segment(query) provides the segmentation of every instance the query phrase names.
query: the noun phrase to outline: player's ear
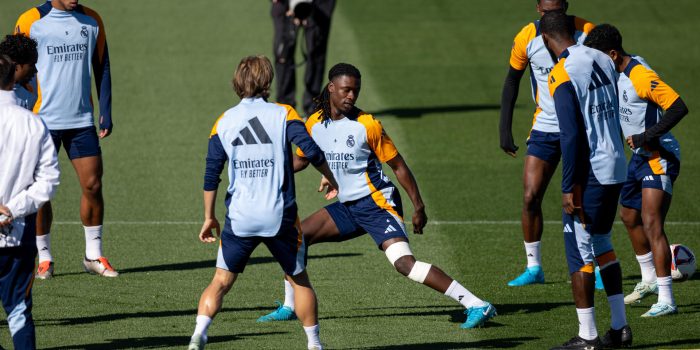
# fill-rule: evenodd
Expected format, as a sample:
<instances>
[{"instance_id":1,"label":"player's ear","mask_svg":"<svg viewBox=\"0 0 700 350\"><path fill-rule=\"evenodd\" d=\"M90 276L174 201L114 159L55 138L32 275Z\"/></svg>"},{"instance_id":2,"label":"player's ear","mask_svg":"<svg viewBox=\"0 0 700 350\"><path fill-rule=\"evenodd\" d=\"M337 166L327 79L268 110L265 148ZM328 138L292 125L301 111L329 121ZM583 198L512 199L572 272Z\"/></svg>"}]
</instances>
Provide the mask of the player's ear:
<instances>
[{"instance_id":1,"label":"player's ear","mask_svg":"<svg viewBox=\"0 0 700 350\"><path fill-rule=\"evenodd\" d=\"M336 91L336 89L334 84L331 80L331 83L330 81L327 87L329 91L329 93L335 93Z\"/></svg>"}]
</instances>

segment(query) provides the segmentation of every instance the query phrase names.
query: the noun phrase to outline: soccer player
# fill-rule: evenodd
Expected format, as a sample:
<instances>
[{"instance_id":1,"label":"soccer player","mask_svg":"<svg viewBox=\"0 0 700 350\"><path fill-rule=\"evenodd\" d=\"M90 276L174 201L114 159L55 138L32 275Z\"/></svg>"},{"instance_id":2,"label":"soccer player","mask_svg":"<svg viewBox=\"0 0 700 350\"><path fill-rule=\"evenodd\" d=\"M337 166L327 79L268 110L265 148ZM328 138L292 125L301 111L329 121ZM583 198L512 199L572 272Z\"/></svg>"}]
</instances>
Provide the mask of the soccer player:
<instances>
[{"instance_id":1,"label":"soccer player","mask_svg":"<svg viewBox=\"0 0 700 350\"><path fill-rule=\"evenodd\" d=\"M34 262L37 253L35 237L36 212L40 206L51 198L59 181L59 172L56 151L48 131L42 121L29 111L17 105L17 98L12 90L15 84L15 63L4 53L0 58L0 158L3 164L0 168L0 296L15 349L36 349L35 330L32 314L32 300L31 289L33 280Z\"/></svg>"},{"instance_id":2,"label":"soccer player","mask_svg":"<svg viewBox=\"0 0 700 350\"><path fill-rule=\"evenodd\" d=\"M632 341L631 330L627 324L622 289L622 273L611 242L611 230L616 214L617 202L625 175L625 158L619 119L616 82L618 77L613 61L601 52L576 43L569 18L561 12L551 12L542 16L540 28L544 43L559 59L549 76L549 92L553 99L560 130L560 139L562 154L562 188L563 220L566 254L579 324L578 335L556 349L597 349L615 344L629 346ZM594 260L598 263L611 310L611 328L601 340L596 329L594 306Z\"/></svg>"},{"instance_id":3,"label":"soccer player","mask_svg":"<svg viewBox=\"0 0 700 350\"><path fill-rule=\"evenodd\" d=\"M527 154L525 158L523 174L524 193L521 220L527 263L525 271L507 284L511 286L521 286L538 283L544 283L544 275L541 265L540 243L543 230L543 219L541 205L547 187L558 165L561 154L559 143L559 128L553 102L547 91L547 78L555 62L543 43L540 27L540 21L536 20L524 27L515 37L510 58L510 67L504 85L501 104L500 135L500 146L509 155L515 158L518 148L513 142L512 127L513 113L518 94L520 82L525 70L529 65L532 90L532 96L537 107L535 111L532 129L527 140ZM553 11L567 12L568 4L566 0L537 0L537 10L540 16ZM594 25L586 20L573 16L568 16L576 29L574 37L576 41L581 42Z\"/></svg>"},{"instance_id":4,"label":"soccer player","mask_svg":"<svg viewBox=\"0 0 700 350\"><path fill-rule=\"evenodd\" d=\"M227 160L229 181L226 196L227 212L217 259L215 276L201 296L195 330L189 346L190 350L204 349L207 339L207 330L213 318L221 308L223 298L228 292L239 274L243 272L246 264L254 249L261 243L265 244L281 266L294 289L300 318L308 338L308 349L320 349L316 297L306 271L306 246L300 230L295 194L291 142L308 154L310 161L337 189L337 185L321 150L307 133L302 120L291 106L266 102L273 78L272 64L265 56L251 56L242 59L237 68L233 81L234 88L241 101L238 105L228 110L217 120L210 135L206 166L204 190L205 220L199 236L201 242L210 243L216 240L211 230L221 231L214 208L221 173Z\"/></svg>"},{"instance_id":5,"label":"soccer player","mask_svg":"<svg viewBox=\"0 0 700 350\"><path fill-rule=\"evenodd\" d=\"M84 228L86 247L83 263L85 271L107 277L119 276L102 252L102 241L104 206L101 187L103 168L99 140L110 135L113 127L111 115L111 81L108 52L104 27L101 18L95 11L78 4L78 0L52 0L27 11L19 17L15 30L36 40L38 44L37 81L37 100L32 110L43 119L50 131L57 150L63 145L76 172L82 191L80 209L80 215ZM45 279L53 277L54 265L50 247L50 232L53 216L51 205L49 201L39 210L37 226L37 245L39 252L39 264L35 277ZM100 113L98 134L94 126L93 107L91 96L91 78L94 73L98 96Z\"/></svg>"},{"instance_id":6,"label":"soccer player","mask_svg":"<svg viewBox=\"0 0 700 350\"><path fill-rule=\"evenodd\" d=\"M427 222L424 205L415 178L379 121L371 115L354 106L360 94L361 76L357 68L349 64L339 63L331 68L328 76L329 82L317 100L317 110L306 122L307 130L323 151L340 186L337 196L339 200L315 212L302 222L302 232L309 245L324 242L339 242L349 240L368 233L398 272L416 282L423 284L452 298L466 308L467 319L460 327L473 328L482 325L497 314L493 305L478 298L436 266L415 259L410 249L403 221L401 200L397 188L382 171L382 163L387 163L410 198L414 206L413 221L413 232L421 235ZM285 281L285 301L277 310L260 318L259 322L294 319L293 287ZM307 167L310 157L298 149L295 170Z\"/></svg>"},{"instance_id":7,"label":"soccer player","mask_svg":"<svg viewBox=\"0 0 700 350\"><path fill-rule=\"evenodd\" d=\"M31 110L36 102L35 83L36 65L38 57L37 46L37 42L29 37L19 34L7 35L0 44L0 54L6 54L15 64L15 82L14 92L17 98L17 104L24 108Z\"/></svg>"},{"instance_id":8,"label":"soccer player","mask_svg":"<svg viewBox=\"0 0 700 350\"><path fill-rule=\"evenodd\" d=\"M658 301L641 317L653 317L677 313L677 309L672 290L670 247L663 226L671 202L674 182L680 171L680 146L670 131L688 112L688 108L678 94L659 77L641 57L628 55L622 46L622 36L614 26L606 24L594 29L586 40L586 45L608 54L615 63L617 71L621 73L617 82L620 105L620 119L623 133L629 146L633 151L628 167L627 179L622 190L620 215L626 227L641 270L642 280L635 287L633 292L625 297L626 305L636 302L653 293L658 293Z\"/></svg>"}]
</instances>

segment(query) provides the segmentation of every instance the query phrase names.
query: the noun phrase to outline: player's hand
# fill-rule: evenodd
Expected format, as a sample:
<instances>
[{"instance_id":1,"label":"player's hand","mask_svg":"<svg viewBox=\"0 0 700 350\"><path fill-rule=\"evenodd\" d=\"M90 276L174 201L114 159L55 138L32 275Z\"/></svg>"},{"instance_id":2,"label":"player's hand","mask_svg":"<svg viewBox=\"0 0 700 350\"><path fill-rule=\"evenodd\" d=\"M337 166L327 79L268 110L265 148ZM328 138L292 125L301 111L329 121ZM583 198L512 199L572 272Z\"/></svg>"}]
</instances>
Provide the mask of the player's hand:
<instances>
[{"instance_id":1,"label":"player's hand","mask_svg":"<svg viewBox=\"0 0 700 350\"><path fill-rule=\"evenodd\" d=\"M6 206L0 205L0 227L3 227L8 225L12 222L13 218L12 214L9 209Z\"/></svg>"},{"instance_id":2,"label":"player's hand","mask_svg":"<svg viewBox=\"0 0 700 350\"><path fill-rule=\"evenodd\" d=\"M426 214L424 208L419 208L414 210L414 213L412 218L413 230L414 234L423 234L423 228L426 226L428 219Z\"/></svg>"},{"instance_id":3,"label":"player's hand","mask_svg":"<svg viewBox=\"0 0 700 350\"><path fill-rule=\"evenodd\" d=\"M201 230L199 234L199 238L201 242L208 243L212 243L216 241L216 237L212 234L212 230L215 230L217 237L220 237L220 224L216 218L211 218L209 219L205 219Z\"/></svg>"},{"instance_id":4,"label":"player's hand","mask_svg":"<svg viewBox=\"0 0 700 350\"><path fill-rule=\"evenodd\" d=\"M626 137L626 141L631 150L632 149L638 148L636 147L635 147L633 139L631 135Z\"/></svg>"},{"instance_id":5,"label":"player's hand","mask_svg":"<svg viewBox=\"0 0 700 350\"><path fill-rule=\"evenodd\" d=\"M100 116L99 124L100 130L98 134L99 138L101 139L105 138L111 134L112 133L113 125L111 121L111 118L105 118L104 116Z\"/></svg>"},{"instance_id":6,"label":"player's hand","mask_svg":"<svg viewBox=\"0 0 700 350\"><path fill-rule=\"evenodd\" d=\"M338 193L337 184L335 184L335 185L324 176L322 176L319 189L318 188L318 192L321 192L326 191L325 198L327 200L331 200L337 197Z\"/></svg>"},{"instance_id":7,"label":"player's hand","mask_svg":"<svg viewBox=\"0 0 700 350\"><path fill-rule=\"evenodd\" d=\"M565 212L570 215L573 214L576 208L575 208L573 200L573 193L563 193L562 196L562 205Z\"/></svg>"},{"instance_id":8,"label":"player's hand","mask_svg":"<svg viewBox=\"0 0 700 350\"><path fill-rule=\"evenodd\" d=\"M519 147L515 145L513 140L511 139L505 142L502 141L500 146L503 151L507 154L514 158L516 157L516 153L519 148Z\"/></svg>"}]
</instances>

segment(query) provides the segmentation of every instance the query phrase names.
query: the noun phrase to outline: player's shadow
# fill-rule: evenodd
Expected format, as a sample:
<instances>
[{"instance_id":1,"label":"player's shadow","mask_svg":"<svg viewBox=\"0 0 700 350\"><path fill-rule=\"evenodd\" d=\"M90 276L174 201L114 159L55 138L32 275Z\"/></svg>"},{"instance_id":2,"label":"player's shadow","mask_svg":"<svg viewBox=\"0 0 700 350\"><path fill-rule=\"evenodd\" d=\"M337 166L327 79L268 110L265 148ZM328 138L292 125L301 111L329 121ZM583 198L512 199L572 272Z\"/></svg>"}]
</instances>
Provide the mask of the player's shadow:
<instances>
[{"instance_id":1,"label":"player's shadow","mask_svg":"<svg viewBox=\"0 0 700 350\"><path fill-rule=\"evenodd\" d=\"M540 339L537 337L514 337L510 338L493 339L470 342L446 342L430 343L408 344L374 347L364 347L361 349L378 350L400 349L405 350L446 350L471 348L484 349L493 349L514 348L522 345L526 342Z\"/></svg>"},{"instance_id":2,"label":"player's shadow","mask_svg":"<svg viewBox=\"0 0 700 350\"><path fill-rule=\"evenodd\" d=\"M632 349L645 348L664 348L677 346L690 345L696 345L700 344L700 338L695 338L693 339L679 339L666 342L662 342L650 344L645 344L631 347Z\"/></svg>"},{"instance_id":3,"label":"player's shadow","mask_svg":"<svg viewBox=\"0 0 700 350\"><path fill-rule=\"evenodd\" d=\"M119 270L120 274L152 272L177 271L182 271L209 268L214 268L216 265L216 260L209 259L207 260L178 263L154 265L123 269ZM357 253L332 253L334 254L313 255L309 255L308 259L342 258L360 256L363 254ZM273 263L278 263L274 257L252 257L249 260L247 265L251 265ZM72 273L66 273L55 276L62 276L77 275L84 274L81 272L74 272Z\"/></svg>"},{"instance_id":4,"label":"player's shadow","mask_svg":"<svg viewBox=\"0 0 700 350\"><path fill-rule=\"evenodd\" d=\"M366 318L389 317L411 317L434 316L448 316L451 323L463 323L466 317L464 313L464 309L456 309L455 306L435 305L430 306L405 306L383 307L359 308L354 310L375 310L380 311L385 310L388 312L379 312L375 313L371 312L357 315L332 315L320 317L320 319L328 320L335 319L359 319ZM490 321L486 324L490 327L500 327L504 325ZM393 310L409 310L402 312L390 312Z\"/></svg>"},{"instance_id":5,"label":"player's shadow","mask_svg":"<svg viewBox=\"0 0 700 350\"><path fill-rule=\"evenodd\" d=\"M521 313L525 313L529 314L531 313L546 312L561 307L569 306L573 305L573 302L546 302L542 303L520 303L500 304L494 305L497 309L499 315L503 315Z\"/></svg>"},{"instance_id":6,"label":"player's shadow","mask_svg":"<svg viewBox=\"0 0 700 350\"><path fill-rule=\"evenodd\" d=\"M189 343L190 337L174 336L160 336L158 337L127 338L121 339L108 339L105 343L82 344L45 348L48 350L58 350L81 349L91 350L104 349L134 349L132 348L147 349L179 347L183 348ZM227 342L239 340L247 337L286 334L286 332L261 332L259 333L246 333L233 335L219 336L215 336L209 337L207 343L209 344Z\"/></svg>"},{"instance_id":7,"label":"player's shadow","mask_svg":"<svg viewBox=\"0 0 700 350\"><path fill-rule=\"evenodd\" d=\"M468 105L464 105L429 106L425 107L403 108L391 108L371 112L375 116L394 116L404 118L418 118L422 117L426 114L443 114L448 113L469 112L489 110L500 110L500 104L476 104Z\"/></svg>"},{"instance_id":8,"label":"player's shadow","mask_svg":"<svg viewBox=\"0 0 700 350\"><path fill-rule=\"evenodd\" d=\"M138 319L142 318L147 319L163 317L189 316L196 315L198 309L188 309L184 310L177 310L142 312L133 312L119 313L91 316L83 316L72 318L35 319L35 324L42 326L67 326L87 324L91 324L101 322L109 322L130 319ZM220 311L225 312L258 311L262 312L271 310L271 307L266 307L261 306L257 307L246 307L224 308Z\"/></svg>"}]
</instances>

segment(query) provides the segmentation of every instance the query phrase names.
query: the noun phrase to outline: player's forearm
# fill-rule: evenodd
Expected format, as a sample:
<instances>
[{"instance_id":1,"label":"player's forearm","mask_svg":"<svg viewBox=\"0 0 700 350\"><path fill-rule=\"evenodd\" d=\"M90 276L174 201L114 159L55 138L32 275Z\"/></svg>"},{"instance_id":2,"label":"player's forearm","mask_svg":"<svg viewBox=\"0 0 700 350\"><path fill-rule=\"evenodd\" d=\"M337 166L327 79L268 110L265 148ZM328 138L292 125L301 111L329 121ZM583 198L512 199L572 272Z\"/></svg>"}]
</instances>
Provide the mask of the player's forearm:
<instances>
[{"instance_id":1,"label":"player's forearm","mask_svg":"<svg viewBox=\"0 0 700 350\"><path fill-rule=\"evenodd\" d=\"M305 158L299 156L295 154L294 156L293 154L293 170L295 173L303 170L307 168L310 162Z\"/></svg>"},{"instance_id":2,"label":"player's forearm","mask_svg":"<svg viewBox=\"0 0 700 350\"><path fill-rule=\"evenodd\" d=\"M215 205L217 193L217 189L212 191L204 191L203 199L204 209L204 215L205 219L212 219L216 217L215 210Z\"/></svg>"},{"instance_id":3,"label":"player's forearm","mask_svg":"<svg viewBox=\"0 0 700 350\"><path fill-rule=\"evenodd\" d=\"M111 76L110 63L107 45L105 42L104 50L101 58L96 51L93 60L93 68L95 79L97 93L100 109L100 115L102 118L100 121L100 129L107 129L112 127L112 103Z\"/></svg>"},{"instance_id":4,"label":"player's forearm","mask_svg":"<svg viewBox=\"0 0 700 350\"><path fill-rule=\"evenodd\" d=\"M514 108L518 97L520 81L524 73L524 71L514 69L513 67L510 67L503 87L501 103L501 110L499 128L501 148L508 149L515 149L512 134L512 124Z\"/></svg>"},{"instance_id":5,"label":"player's forearm","mask_svg":"<svg viewBox=\"0 0 700 350\"><path fill-rule=\"evenodd\" d=\"M687 106L679 96L674 103L668 108L659 122L655 125L651 127L641 134L634 135L632 136L634 147L641 147L657 139L667 133L685 117L689 113Z\"/></svg>"},{"instance_id":6,"label":"player's forearm","mask_svg":"<svg viewBox=\"0 0 700 350\"><path fill-rule=\"evenodd\" d=\"M564 83L558 87L554 94L555 108L559 122L560 134L560 143L562 154L562 193L572 193L575 180L576 165L579 155L579 146L581 135L580 125L579 114L577 111L578 103L573 87L570 83Z\"/></svg>"},{"instance_id":7,"label":"player's forearm","mask_svg":"<svg viewBox=\"0 0 700 350\"><path fill-rule=\"evenodd\" d=\"M314 166L331 184L334 188L338 189L338 185L334 176L329 167L327 162L324 160L322 163L318 165L314 165Z\"/></svg>"},{"instance_id":8,"label":"player's forearm","mask_svg":"<svg viewBox=\"0 0 700 350\"><path fill-rule=\"evenodd\" d=\"M410 169L400 155L399 155L387 163L391 166L397 178L397 179L408 195L412 203L415 210L424 210L424 204L418 188L417 182Z\"/></svg>"},{"instance_id":9,"label":"player's forearm","mask_svg":"<svg viewBox=\"0 0 700 350\"><path fill-rule=\"evenodd\" d=\"M60 174L56 152L51 138L47 130L43 138L43 143L40 150L41 154L34 171L34 182L11 199L6 205L12 213L13 217L23 217L35 213L41 206L52 198L59 183Z\"/></svg>"}]
</instances>

